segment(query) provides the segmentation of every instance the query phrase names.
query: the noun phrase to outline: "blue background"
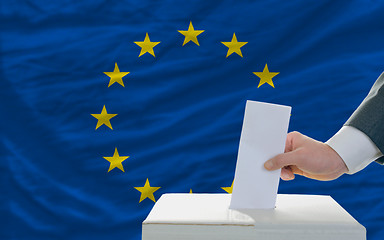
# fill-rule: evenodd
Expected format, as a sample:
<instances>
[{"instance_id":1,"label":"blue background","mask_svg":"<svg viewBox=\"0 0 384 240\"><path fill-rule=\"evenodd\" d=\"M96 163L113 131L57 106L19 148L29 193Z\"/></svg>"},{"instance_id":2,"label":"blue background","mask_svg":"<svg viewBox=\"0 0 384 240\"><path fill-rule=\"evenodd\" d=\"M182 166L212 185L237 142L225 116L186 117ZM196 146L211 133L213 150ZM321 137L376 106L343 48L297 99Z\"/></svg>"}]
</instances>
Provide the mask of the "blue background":
<instances>
[{"instance_id":1,"label":"blue background","mask_svg":"<svg viewBox=\"0 0 384 240\"><path fill-rule=\"evenodd\" d=\"M339 129L364 98L374 82L383 70L384 54L384 3L380 1L213 1L108 1L104 0L82 1L27 1L15 0L0 2L0 176L1 190L0 239L141 239L141 224L154 204L149 198L139 203L140 193L133 188L143 186L148 177L152 187L162 187L154 195L157 200L164 193L187 192L191 189L196 193L225 193L221 188L230 186L233 179L245 104L247 99L293 106L289 131L299 131L320 141L326 141ZM345 175L334 181L322 182L299 177L293 181L280 183L279 193L329 194L366 228L369 240L382 240L384 220L384 168L374 163L355 175ZM95 131L96 121L90 113L100 113L103 105L112 113L119 114L111 120L113 131L104 125ZM140 48L133 41L143 41L146 31L152 41L162 42L154 48L156 59L147 53L138 59ZM182 47L184 37L176 30L186 30L191 20L196 30L206 30L198 36L200 47L191 42ZM124 78L125 87L115 84L108 88L109 78L102 72L112 72L116 61L122 72L132 72ZM125 172L115 169L108 173L109 163L102 156L112 156L116 146L121 156L131 156L123 162ZM244 58L234 54L225 58L228 48L219 42L230 42L234 31L239 41L249 42L241 48ZM273 79L275 88L265 84L258 88L259 78L252 73L262 71L267 62L270 72L281 72Z\"/></svg>"}]
</instances>

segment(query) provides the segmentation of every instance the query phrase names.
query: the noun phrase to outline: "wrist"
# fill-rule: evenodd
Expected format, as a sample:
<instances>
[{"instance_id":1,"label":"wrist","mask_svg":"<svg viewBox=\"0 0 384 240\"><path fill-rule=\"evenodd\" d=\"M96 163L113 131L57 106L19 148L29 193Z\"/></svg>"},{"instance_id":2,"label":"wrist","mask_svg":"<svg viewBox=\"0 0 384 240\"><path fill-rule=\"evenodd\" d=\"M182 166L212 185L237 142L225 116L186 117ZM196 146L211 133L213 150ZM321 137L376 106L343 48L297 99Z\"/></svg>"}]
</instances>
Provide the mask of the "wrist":
<instances>
[{"instance_id":1,"label":"wrist","mask_svg":"<svg viewBox=\"0 0 384 240\"><path fill-rule=\"evenodd\" d=\"M374 143L364 133L357 129L353 127L349 126L343 126L333 137L326 142L336 153L341 157L348 169L348 174L352 174L358 172L364 168L373 161L382 155Z\"/></svg>"},{"instance_id":2,"label":"wrist","mask_svg":"<svg viewBox=\"0 0 384 240\"><path fill-rule=\"evenodd\" d=\"M333 174L336 176L335 179L343 174L350 172L346 164L340 155L330 146L326 143L325 144L326 148L327 147L333 167L334 171Z\"/></svg>"}]
</instances>

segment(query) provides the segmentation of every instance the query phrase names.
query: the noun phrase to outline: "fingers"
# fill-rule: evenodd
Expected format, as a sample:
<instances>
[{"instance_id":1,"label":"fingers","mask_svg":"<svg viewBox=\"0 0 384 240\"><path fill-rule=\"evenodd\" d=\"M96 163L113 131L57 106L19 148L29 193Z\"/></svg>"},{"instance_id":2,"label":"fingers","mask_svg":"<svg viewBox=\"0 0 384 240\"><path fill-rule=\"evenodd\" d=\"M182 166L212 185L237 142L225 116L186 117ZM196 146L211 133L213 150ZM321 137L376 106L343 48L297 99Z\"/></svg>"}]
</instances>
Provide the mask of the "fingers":
<instances>
[{"instance_id":1,"label":"fingers","mask_svg":"<svg viewBox=\"0 0 384 240\"><path fill-rule=\"evenodd\" d=\"M273 171L271 170L276 170L287 166L294 165L298 165L300 159L300 155L299 151L295 150L295 151L288 152L283 154L280 154L270 159L266 162L264 163L264 167L268 170Z\"/></svg>"},{"instance_id":2,"label":"fingers","mask_svg":"<svg viewBox=\"0 0 384 240\"><path fill-rule=\"evenodd\" d=\"M295 174L299 175L304 176L304 172L296 166L290 166L290 168L293 173L294 174Z\"/></svg>"},{"instance_id":3,"label":"fingers","mask_svg":"<svg viewBox=\"0 0 384 240\"><path fill-rule=\"evenodd\" d=\"M290 152L294 150L294 143L298 141L302 138L303 135L300 133L295 131L287 134L285 146L285 151L283 152Z\"/></svg>"},{"instance_id":4,"label":"fingers","mask_svg":"<svg viewBox=\"0 0 384 240\"><path fill-rule=\"evenodd\" d=\"M284 152L287 153L285 152L289 152L293 150L293 143L292 139L293 141L292 135L293 134L289 133L288 132L285 144L285 148Z\"/></svg>"},{"instance_id":5,"label":"fingers","mask_svg":"<svg viewBox=\"0 0 384 240\"><path fill-rule=\"evenodd\" d=\"M282 168L281 173L281 178L286 181L291 180L292 180L296 177L295 176L290 167L289 166L287 167Z\"/></svg>"}]
</instances>

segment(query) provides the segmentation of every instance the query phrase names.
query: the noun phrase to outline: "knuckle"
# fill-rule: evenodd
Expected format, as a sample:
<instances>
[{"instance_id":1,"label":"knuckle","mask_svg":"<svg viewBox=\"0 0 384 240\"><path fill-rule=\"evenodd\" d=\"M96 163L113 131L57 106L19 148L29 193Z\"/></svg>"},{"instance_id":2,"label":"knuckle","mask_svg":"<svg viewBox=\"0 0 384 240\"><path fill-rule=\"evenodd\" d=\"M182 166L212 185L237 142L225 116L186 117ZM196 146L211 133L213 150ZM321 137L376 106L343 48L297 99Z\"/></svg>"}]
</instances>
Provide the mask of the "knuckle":
<instances>
[{"instance_id":1,"label":"knuckle","mask_svg":"<svg viewBox=\"0 0 384 240\"><path fill-rule=\"evenodd\" d=\"M301 136L302 134L301 133L297 131L293 131L293 132L288 133L288 136L291 138L297 138Z\"/></svg>"}]
</instances>

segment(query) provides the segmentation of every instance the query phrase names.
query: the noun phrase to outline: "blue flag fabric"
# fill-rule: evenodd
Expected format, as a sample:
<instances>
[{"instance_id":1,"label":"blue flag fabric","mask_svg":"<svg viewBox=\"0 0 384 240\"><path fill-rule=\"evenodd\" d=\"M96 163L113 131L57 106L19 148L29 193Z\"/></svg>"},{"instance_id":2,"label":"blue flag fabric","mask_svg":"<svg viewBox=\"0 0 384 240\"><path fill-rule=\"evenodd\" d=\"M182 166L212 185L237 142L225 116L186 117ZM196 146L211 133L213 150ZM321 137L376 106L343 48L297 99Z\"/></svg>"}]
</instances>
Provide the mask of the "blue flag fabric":
<instances>
[{"instance_id":1,"label":"blue flag fabric","mask_svg":"<svg viewBox=\"0 0 384 240\"><path fill-rule=\"evenodd\" d=\"M165 193L224 193L223 187L230 187L233 180L245 104L247 99L293 106L289 131L297 130L320 141L326 141L338 130L363 99L384 68L384 4L380 1L281 1L105 1L16 1L1 1L0 68L0 103L1 239L140 239L142 222L158 198ZM368 240L379 240L384 234L384 167L374 163L355 175L345 175L334 181L322 182L299 177L293 181L280 183L279 193L329 194L367 229ZM263 72L266 63L270 72L279 73L263 85L256 73ZM182 46L186 38L180 31L188 31L191 21L195 31L204 30ZM142 47L134 42L144 43L147 32L149 42L159 42L156 46ZM128 73L119 80L118 71L111 77L104 73L114 72L116 63L120 72ZM238 42L247 43L240 47L233 42L234 32ZM232 43L229 48L221 42Z\"/></svg>"}]
</instances>

